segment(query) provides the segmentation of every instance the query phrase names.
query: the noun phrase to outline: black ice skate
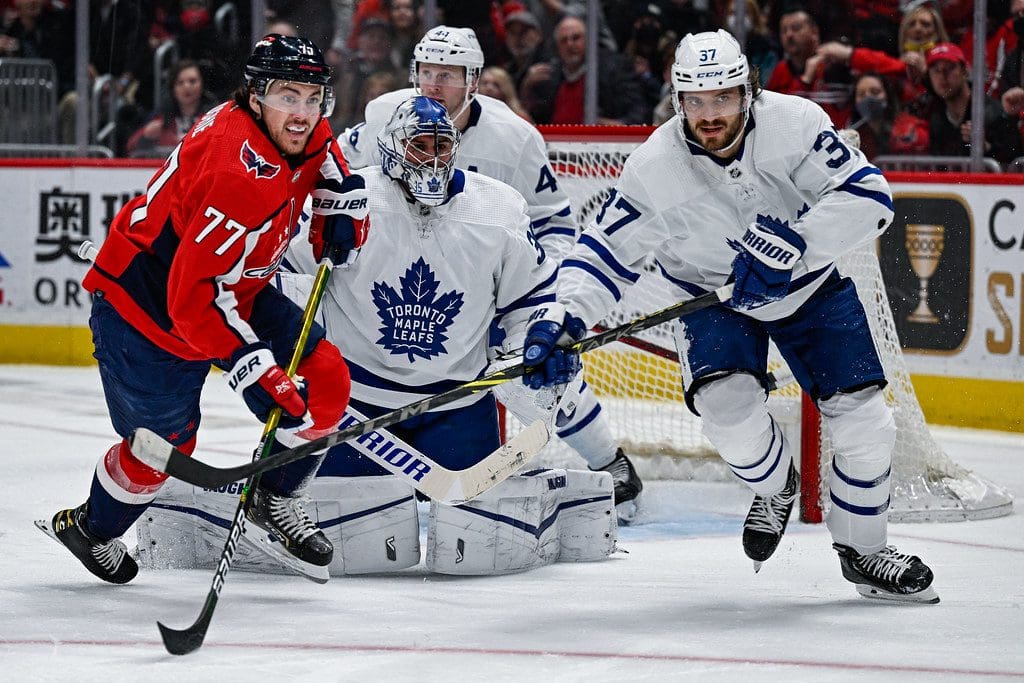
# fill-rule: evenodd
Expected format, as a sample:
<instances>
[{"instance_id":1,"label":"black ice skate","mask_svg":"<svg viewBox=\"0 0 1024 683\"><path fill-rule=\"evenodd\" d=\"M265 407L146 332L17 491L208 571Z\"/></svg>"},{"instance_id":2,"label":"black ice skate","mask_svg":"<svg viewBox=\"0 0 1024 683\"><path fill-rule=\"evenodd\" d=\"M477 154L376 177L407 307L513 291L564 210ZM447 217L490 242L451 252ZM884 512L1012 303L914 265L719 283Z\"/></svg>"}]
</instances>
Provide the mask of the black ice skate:
<instances>
[{"instance_id":1,"label":"black ice skate","mask_svg":"<svg viewBox=\"0 0 1024 683\"><path fill-rule=\"evenodd\" d=\"M754 562L754 571L758 572L763 562L770 558L775 551L783 535L796 498L798 476L795 468L791 461L786 483L782 491L769 497L756 495L744 523L742 541L745 554Z\"/></svg>"},{"instance_id":2,"label":"black ice skate","mask_svg":"<svg viewBox=\"0 0 1024 683\"><path fill-rule=\"evenodd\" d=\"M105 581L117 584L124 584L133 579L138 573L138 564L128 553L125 544L117 539L105 541L94 536L86 527L87 502L76 508L62 510L56 513L49 524L44 520L35 520L36 527L65 547L94 575Z\"/></svg>"},{"instance_id":3,"label":"black ice skate","mask_svg":"<svg viewBox=\"0 0 1024 683\"><path fill-rule=\"evenodd\" d=\"M299 499L276 495L258 486L250 493L253 497L247 514L243 536L258 549L288 568L317 583L326 583L329 579L328 566L333 558L333 545L305 512Z\"/></svg>"},{"instance_id":4,"label":"black ice skate","mask_svg":"<svg viewBox=\"0 0 1024 683\"><path fill-rule=\"evenodd\" d=\"M635 519L638 507L639 496L643 489L643 484L636 472L631 462L620 447L611 463L598 470L611 473L614 487L613 492L618 517L620 522L628 524Z\"/></svg>"},{"instance_id":5,"label":"black ice skate","mask_svg":"<svg viewBox=\"0 0 1024 683\"><path fill-rule=\"evenodd\" d=\"M859 593L868 598L906 602L934 604L940 601L932 586L933 572L917 557L899 553L893 546L888 546L879 552L867 555L860 555L853 548L836 543L832 545L838 552L844 578L855 584Z\"/></svg>"}]
</instances>

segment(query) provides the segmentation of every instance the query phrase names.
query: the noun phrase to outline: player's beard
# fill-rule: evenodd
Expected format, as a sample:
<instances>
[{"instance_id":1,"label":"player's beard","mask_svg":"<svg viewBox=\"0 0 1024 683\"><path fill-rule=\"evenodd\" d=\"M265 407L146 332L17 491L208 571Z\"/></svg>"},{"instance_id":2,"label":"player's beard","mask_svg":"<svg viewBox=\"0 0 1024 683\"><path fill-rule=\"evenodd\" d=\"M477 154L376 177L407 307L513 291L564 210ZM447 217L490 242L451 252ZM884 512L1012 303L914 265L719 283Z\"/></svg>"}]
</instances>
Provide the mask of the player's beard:
<instances>
[{"instance_id":1,"label":"player's beard","mask_svg":"<svg viewBox=\"0 0 1024 683\"><path fill-rule=\"evenodd\" d=\"M304 151L312 133L315 127L316 121L308 118L289 117L275 130L270 130L271 136L275 144L284 156L292 156L300 154ZM289 127L304 126L306 130L301 135L293 133Z\"/></svg>"},{"instance_id":2,"label":"player's beard","mask_svg":"<svg viewBox=\"0 0 1024 683\"><path fill-rule=\"evenodd\" d=\"M720 151L732 145L743 123L743 117L741 113L728 118L722 117L710 120L700 120L696 122L691 122L691 131L697 139L700 145L710 152ZM702 129L716 126L717 131L710 135Z\"/></svg>"}]
</instances>

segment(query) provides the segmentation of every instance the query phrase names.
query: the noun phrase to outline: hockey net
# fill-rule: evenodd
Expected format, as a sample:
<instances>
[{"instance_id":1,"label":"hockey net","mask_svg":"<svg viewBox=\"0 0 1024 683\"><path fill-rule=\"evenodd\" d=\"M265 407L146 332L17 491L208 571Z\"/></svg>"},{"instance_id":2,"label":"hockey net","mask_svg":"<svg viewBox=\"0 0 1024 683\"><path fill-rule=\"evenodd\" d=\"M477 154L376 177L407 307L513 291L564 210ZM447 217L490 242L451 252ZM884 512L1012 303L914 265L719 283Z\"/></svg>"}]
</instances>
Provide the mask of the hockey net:
<instances>
[{"instance_id":1,"label":"hockey net","mask_svg":"<svg viewBox=\"0 0 1024 683\"><path fill-rule=\"evenodd\" d=\"M701 433L700 422L684 405L680 374L669 324L642 332L634 342L613 344L585 355L586 380L598 396L617 440L645 479L734 480L730 472ZM897 432L892 471L892 500L889 513L891 521L950 521L988 518L1010 513L1013 498L1004 490L958 465L940 448L927 428L901 350L873 245L869 245L839 262L840 271L854 279L868 315L871 329L889 381L885 397L894 410ZM551 161L561 186L569 193L578 224L586 227L607 197L628 154L650 134L651 128L542 127ZM769 409L788 435L801 471L801 513L805 521L820 522L828 507L827 483L832 454L828 436L820 427L813 403L799 391L778 353L773 348L768 366L781 387L769 396ZM651 263L637 284L626 290L622 301L601 324L610 328L677 301ZM555 438L538 457L539 465L583 467L583 459Z\"/></svg>"}]
</instances>

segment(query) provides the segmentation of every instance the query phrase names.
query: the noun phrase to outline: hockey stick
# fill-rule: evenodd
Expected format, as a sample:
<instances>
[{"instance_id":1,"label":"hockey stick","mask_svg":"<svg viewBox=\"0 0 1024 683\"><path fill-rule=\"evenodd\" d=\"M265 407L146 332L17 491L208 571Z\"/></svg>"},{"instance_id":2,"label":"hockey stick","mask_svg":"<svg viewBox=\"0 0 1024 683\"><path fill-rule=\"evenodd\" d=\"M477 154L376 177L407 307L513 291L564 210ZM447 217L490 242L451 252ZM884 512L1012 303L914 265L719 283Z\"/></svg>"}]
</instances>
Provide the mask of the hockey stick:
<instances>
[{"instance_id":1,"label":"hockey stick","mask_svg":"<svg viewBox=\"0 0 1024 683\"><path fill-rule=\"evenodd\" d=\"M462 398L488 390L497 385L522 376L528 370L520 363L463 384L445 392L429 397L297 447L248 464L226 468L219 468L190 457L148 430L138 429L132 436L131 451L149 466L190 483L207 488L216 488L294 461L313 453L451 403ZM728 300L731 295L732 285L726 285L714 291L690 300L678 303L601 333L582 339L570 347L579 353L595 349L632 334ZM422 479L429 471L429 467L420 462L409 462L405 470L415 478Z\"/></svg>"},{"instance_id":2,"label":"hockey stick","mask_svg":"<svg viewBox=\"0 0 1024 683\"><path fill-rule=\"evenodd\" d=\"M170 654L183 655L194 651L202 645L239 542L246 524L246 514L252 502L249 492L257 483L262 470L256 470L248 475L215 573L205 601L198 617L189 627L181 630L173 629L158 621L158 627L165 647ZM326 257L321 263L302 317L300 331L286 372L289 377L295 376L317 311L331 272L331 262ZM279 406L275 406L269 413L260 443L255 450L252 464L258 463L266 456L277 430L282 410Z\"/></svg>"}]
</instances>

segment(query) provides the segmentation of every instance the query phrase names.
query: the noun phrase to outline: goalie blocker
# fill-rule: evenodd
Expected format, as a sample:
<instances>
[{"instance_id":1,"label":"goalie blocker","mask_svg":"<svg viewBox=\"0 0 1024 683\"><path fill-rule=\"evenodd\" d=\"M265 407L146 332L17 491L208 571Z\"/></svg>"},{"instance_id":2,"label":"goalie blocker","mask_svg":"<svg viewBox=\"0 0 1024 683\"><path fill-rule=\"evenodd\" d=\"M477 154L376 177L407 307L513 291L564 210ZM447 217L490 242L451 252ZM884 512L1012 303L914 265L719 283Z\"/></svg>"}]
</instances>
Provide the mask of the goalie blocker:
<instances>
[{"instance_id":1,"label":"goalie blocker","mask_svg":"<svg viewBox=\"0 0 1024 683\"><path fill-rule=\"evenodd\" d=\"M431 572L462 575L489 575L522 571L561 561L602 561L615 550L617 527L612 498L612 479L608 473L557 469L535 471L513 476L467 504L455 506L431 502L427 527L426 569ZM417 565L421 560L418 509L412 488L393 475L368 477L318 477L311 483L305 508L336 548L328 571L333 575L395 572ZM139 566L150 569L215 567L236 506L241 482L210 490L171 480L137 524ZM243 542L239 547L232 567L244 571L281 573L287 570Z\"/></svg>"}]
</instances>

